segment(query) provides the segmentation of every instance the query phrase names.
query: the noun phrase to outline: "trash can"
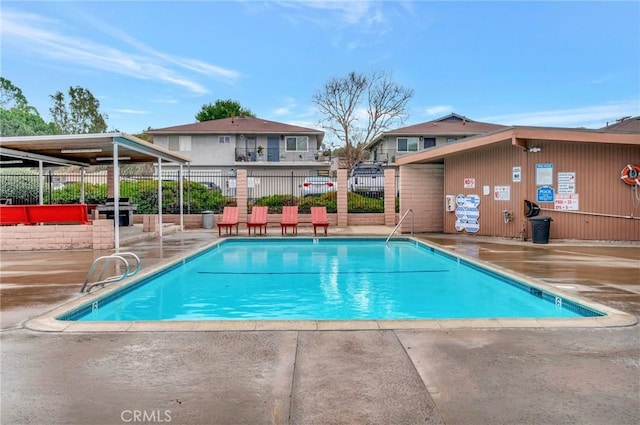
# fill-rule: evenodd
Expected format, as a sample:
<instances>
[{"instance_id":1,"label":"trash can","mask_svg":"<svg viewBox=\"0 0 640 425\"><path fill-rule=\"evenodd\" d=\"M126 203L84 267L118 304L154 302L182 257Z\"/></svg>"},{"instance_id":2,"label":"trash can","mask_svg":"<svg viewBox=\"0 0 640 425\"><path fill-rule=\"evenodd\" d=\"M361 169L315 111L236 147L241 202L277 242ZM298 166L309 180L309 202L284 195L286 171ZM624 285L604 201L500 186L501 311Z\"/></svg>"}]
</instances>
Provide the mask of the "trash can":
<instances>
[{"instance_id":1,"label":"trash can","mask_svg":"<svg viewBox=\"0 0 640 425\"><path fill-rule=\"evenodd\" d=\"M212 229L214 226L214 215L213 211L203 211L202 214L202 227L205 229Z\"/></svg>"},{"instance_id":2,"label":"trash can","mask_svg":"<svg viewBox=\"0 0 640 425\"><path fill-rule=\"evenodd\" d=\"M531 223L532 233L532 242L540 244L547 244L549 240L550 224L553 218L546 216L538 216L529 218Z\"/></svg>"}]
</instances>

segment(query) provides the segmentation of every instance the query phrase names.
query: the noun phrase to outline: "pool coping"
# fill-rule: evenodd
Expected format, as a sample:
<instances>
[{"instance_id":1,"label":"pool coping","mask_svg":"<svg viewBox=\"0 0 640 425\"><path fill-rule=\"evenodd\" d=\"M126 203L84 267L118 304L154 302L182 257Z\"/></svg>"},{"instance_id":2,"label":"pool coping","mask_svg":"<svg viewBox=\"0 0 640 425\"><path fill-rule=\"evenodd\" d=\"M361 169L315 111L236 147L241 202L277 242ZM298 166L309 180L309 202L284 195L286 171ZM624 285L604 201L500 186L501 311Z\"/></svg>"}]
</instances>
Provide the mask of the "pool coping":
<instances>
[{"instance_id":1,"label":"pool coping","mask_svg":"<svg viewBox=\"0 0 640 425\"><path fill-rule=\"evenodd\" d=\"M25 322L24 326L32 331L53 332L172 332L197 331L236 331L347 330L466 329L527 328L592 328L632 326L639 322L636 316L615 309L565 292L558 288L451 250L432 242L412 237L403 236L393 239L413 241L465 261L477 267L488 269L492 272L515 280L604 314L596 317L560 318L421 319L349 320L245 320L157 321L86 322L57 320L61 315L71 312L110 294L149 278L221 243L227 239L218 239L209 244L189 251L170 261L156 265L128 280L112 284L88 294L79 294L75 299L68 301L41 315ZM379 236L361 237L357 238L368 239L380 239ZM345 237L328 237L334 239L345 239Z\"/></svg>"}]
</instances>

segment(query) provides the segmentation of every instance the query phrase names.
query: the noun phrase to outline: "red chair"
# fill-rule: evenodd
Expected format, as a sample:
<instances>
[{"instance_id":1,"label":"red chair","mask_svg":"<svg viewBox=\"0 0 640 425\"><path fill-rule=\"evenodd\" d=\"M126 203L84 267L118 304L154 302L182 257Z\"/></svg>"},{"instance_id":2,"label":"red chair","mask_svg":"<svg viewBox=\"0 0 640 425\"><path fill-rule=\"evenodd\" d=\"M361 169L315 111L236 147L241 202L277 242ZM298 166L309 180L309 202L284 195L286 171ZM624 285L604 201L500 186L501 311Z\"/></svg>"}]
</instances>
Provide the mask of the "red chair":
<instances>
[{"instance_id":1,"label":"red chair","mask_svg":"<svg viewBox=\"0 0 640 425\"><path fill-rule=\"evenodd\" d=\"M262 228L264 227L265 235L267 230L267 223L268 207L264 206L254 206L251 213L250 217L247 223L248 233L250 236L252 227L255 235L255 227L259 228L260 232L260 235L262 235Z\"/></svg>"},{"instance_id":2,"label":"red chair","mask_svg":"<svg viewBox=\"0 0 640 425\"><path fill-rule=\"evenodd\" d=\"M298 218L298 206L283 206L282 220L280 224L281 226L281 234L284 235L288 227L291 227L293 234L297 234Z\"/></svg>"},{"instance_id":3,"label":"red chair","mask_svg":"<svg viewBox=\"0 0 640 425\"><path fill-rule=\"evenodd\" d=\"M26 206L20 205L2 205L0 208L0 225L17 225L22 224L24 225L29 224L27 213Z\"/></svg>"},{"instance_id":4,"label":"red chair","mask_svg":"<svg viewBox=\"0 0 640 425\"><path fill-rule=\"evenodd\" d=\"M327 230L329 224L327 214L326 207L311 207L311 215L312 223L314 231L314 236L317 236L317 227L323 227L325 236L327 236Z\"/></svg>"},{"instance_id":5,"label":"red chair","mask_svg":"<svg viewBox=\"0 0 640 425\"><path fill-rule=\"evenodd\" d=\"M239 219L238 220L239 212L239 207L224 207L223 214L221 220L217 224L219 232L219 236L221 236L221 228L227 228L227 235L232 231L232 227L235 226L236 228L236 234L238 233L238 229Z\"/></svg>"}]
</instances>

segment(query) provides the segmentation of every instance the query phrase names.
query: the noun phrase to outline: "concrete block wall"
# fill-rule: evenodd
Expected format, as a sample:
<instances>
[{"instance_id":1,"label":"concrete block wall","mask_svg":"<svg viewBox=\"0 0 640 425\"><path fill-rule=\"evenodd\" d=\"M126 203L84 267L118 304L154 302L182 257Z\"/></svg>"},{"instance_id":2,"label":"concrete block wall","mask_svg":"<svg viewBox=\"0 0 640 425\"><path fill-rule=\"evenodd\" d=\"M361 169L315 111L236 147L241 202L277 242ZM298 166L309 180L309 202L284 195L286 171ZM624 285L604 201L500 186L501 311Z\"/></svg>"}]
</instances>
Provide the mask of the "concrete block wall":
<instances>
[{"instance_id":1,"label":"concrete block wall","mask_svg":"<svg viewBox=\"0 0 640 425\"><path fill-rule=\"evenodd\" d=\"M442 232L444 225L444 167L438 164L428 165L402 165L400 171L400 217L409 209L414 210L414 232ZM411 233L411 220L409 215L400 228L401 233Z\"/></svg>"},{"instance_id":2,"label":"concrete block wall","mask_svg":"<svg viewBox=\"0 0 640 425\"><path fill-rule=\"evenodd\" d=\"M10 251L53 250L76 249L114 249L114 225L113 220L95 220L91 225L64 225L4 226L0 227L0 250Z\"/></svg>"}]
</instances>

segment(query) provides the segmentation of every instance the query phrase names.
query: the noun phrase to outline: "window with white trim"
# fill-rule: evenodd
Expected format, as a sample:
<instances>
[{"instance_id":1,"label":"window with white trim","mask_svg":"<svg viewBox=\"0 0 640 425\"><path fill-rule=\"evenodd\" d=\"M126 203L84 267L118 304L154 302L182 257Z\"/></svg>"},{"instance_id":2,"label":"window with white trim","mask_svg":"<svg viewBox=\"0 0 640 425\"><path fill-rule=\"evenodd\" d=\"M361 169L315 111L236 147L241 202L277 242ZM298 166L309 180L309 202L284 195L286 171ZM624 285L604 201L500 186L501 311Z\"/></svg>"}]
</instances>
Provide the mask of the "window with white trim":
<instances>
[{"instance_id":1,"label":"window with white trim","mask_svg":"<svg viewBox=\"0 0 640 425\"><path fill-rule=\"evenodd\" d=\"M179 136L179 150L183 152L186 152L191 151L191 145L192 137L190 136Z\"/></svg>"},{"instance_id":2,"label":"window with white trim","mask_svg":"<svg viewBox=\"0 0 640 425\"><path fill-rule=\"evenodd\" d=\"M419 138L417 137L404 137L402 138L397 138L397 152L418 152Z\"/></svg>"},{"instance_id":3,"label":"window with white trim","mask_svg":"<svg viewBox=\"0 0 640 425\"><path fill-rule=\"evenodd\" d=\"M179 149L179 140L178 136L169 136L167 137L168 143L168 149L171 151L178 151Z\"/></svg>"},{"instance_id":4,"label":"window with white trim","mask_svg":"<svg viewBox=\"0 0 640 425\"><path fill-rule=\"evenodd\" d=\"M171 151L181 151L186 152L191 151L191 136L168 136L168 149Z\"/></svg>"},{"instance_id":5,"label":"window with white trim","mask_svg":"<svg viewBox=\"0 0 640 425\"><path fill-rule=\"evenodd\" d=\"M222 144L226 144L230 143L230 141L231 137L227 135L225 136L219 136L219 143Z\"/></svg>"},{"instance_id":6,"label":"window with white trim","mask_svg":"<svg viewBox=\"0 0 640 425\"><path fill-rule=\"evenodd\" d=\"M304 152L308 151L308 136L294 136L290 137L286 137L285 142L285 150L288 152Z\"/></svg>"}]
</instances>

